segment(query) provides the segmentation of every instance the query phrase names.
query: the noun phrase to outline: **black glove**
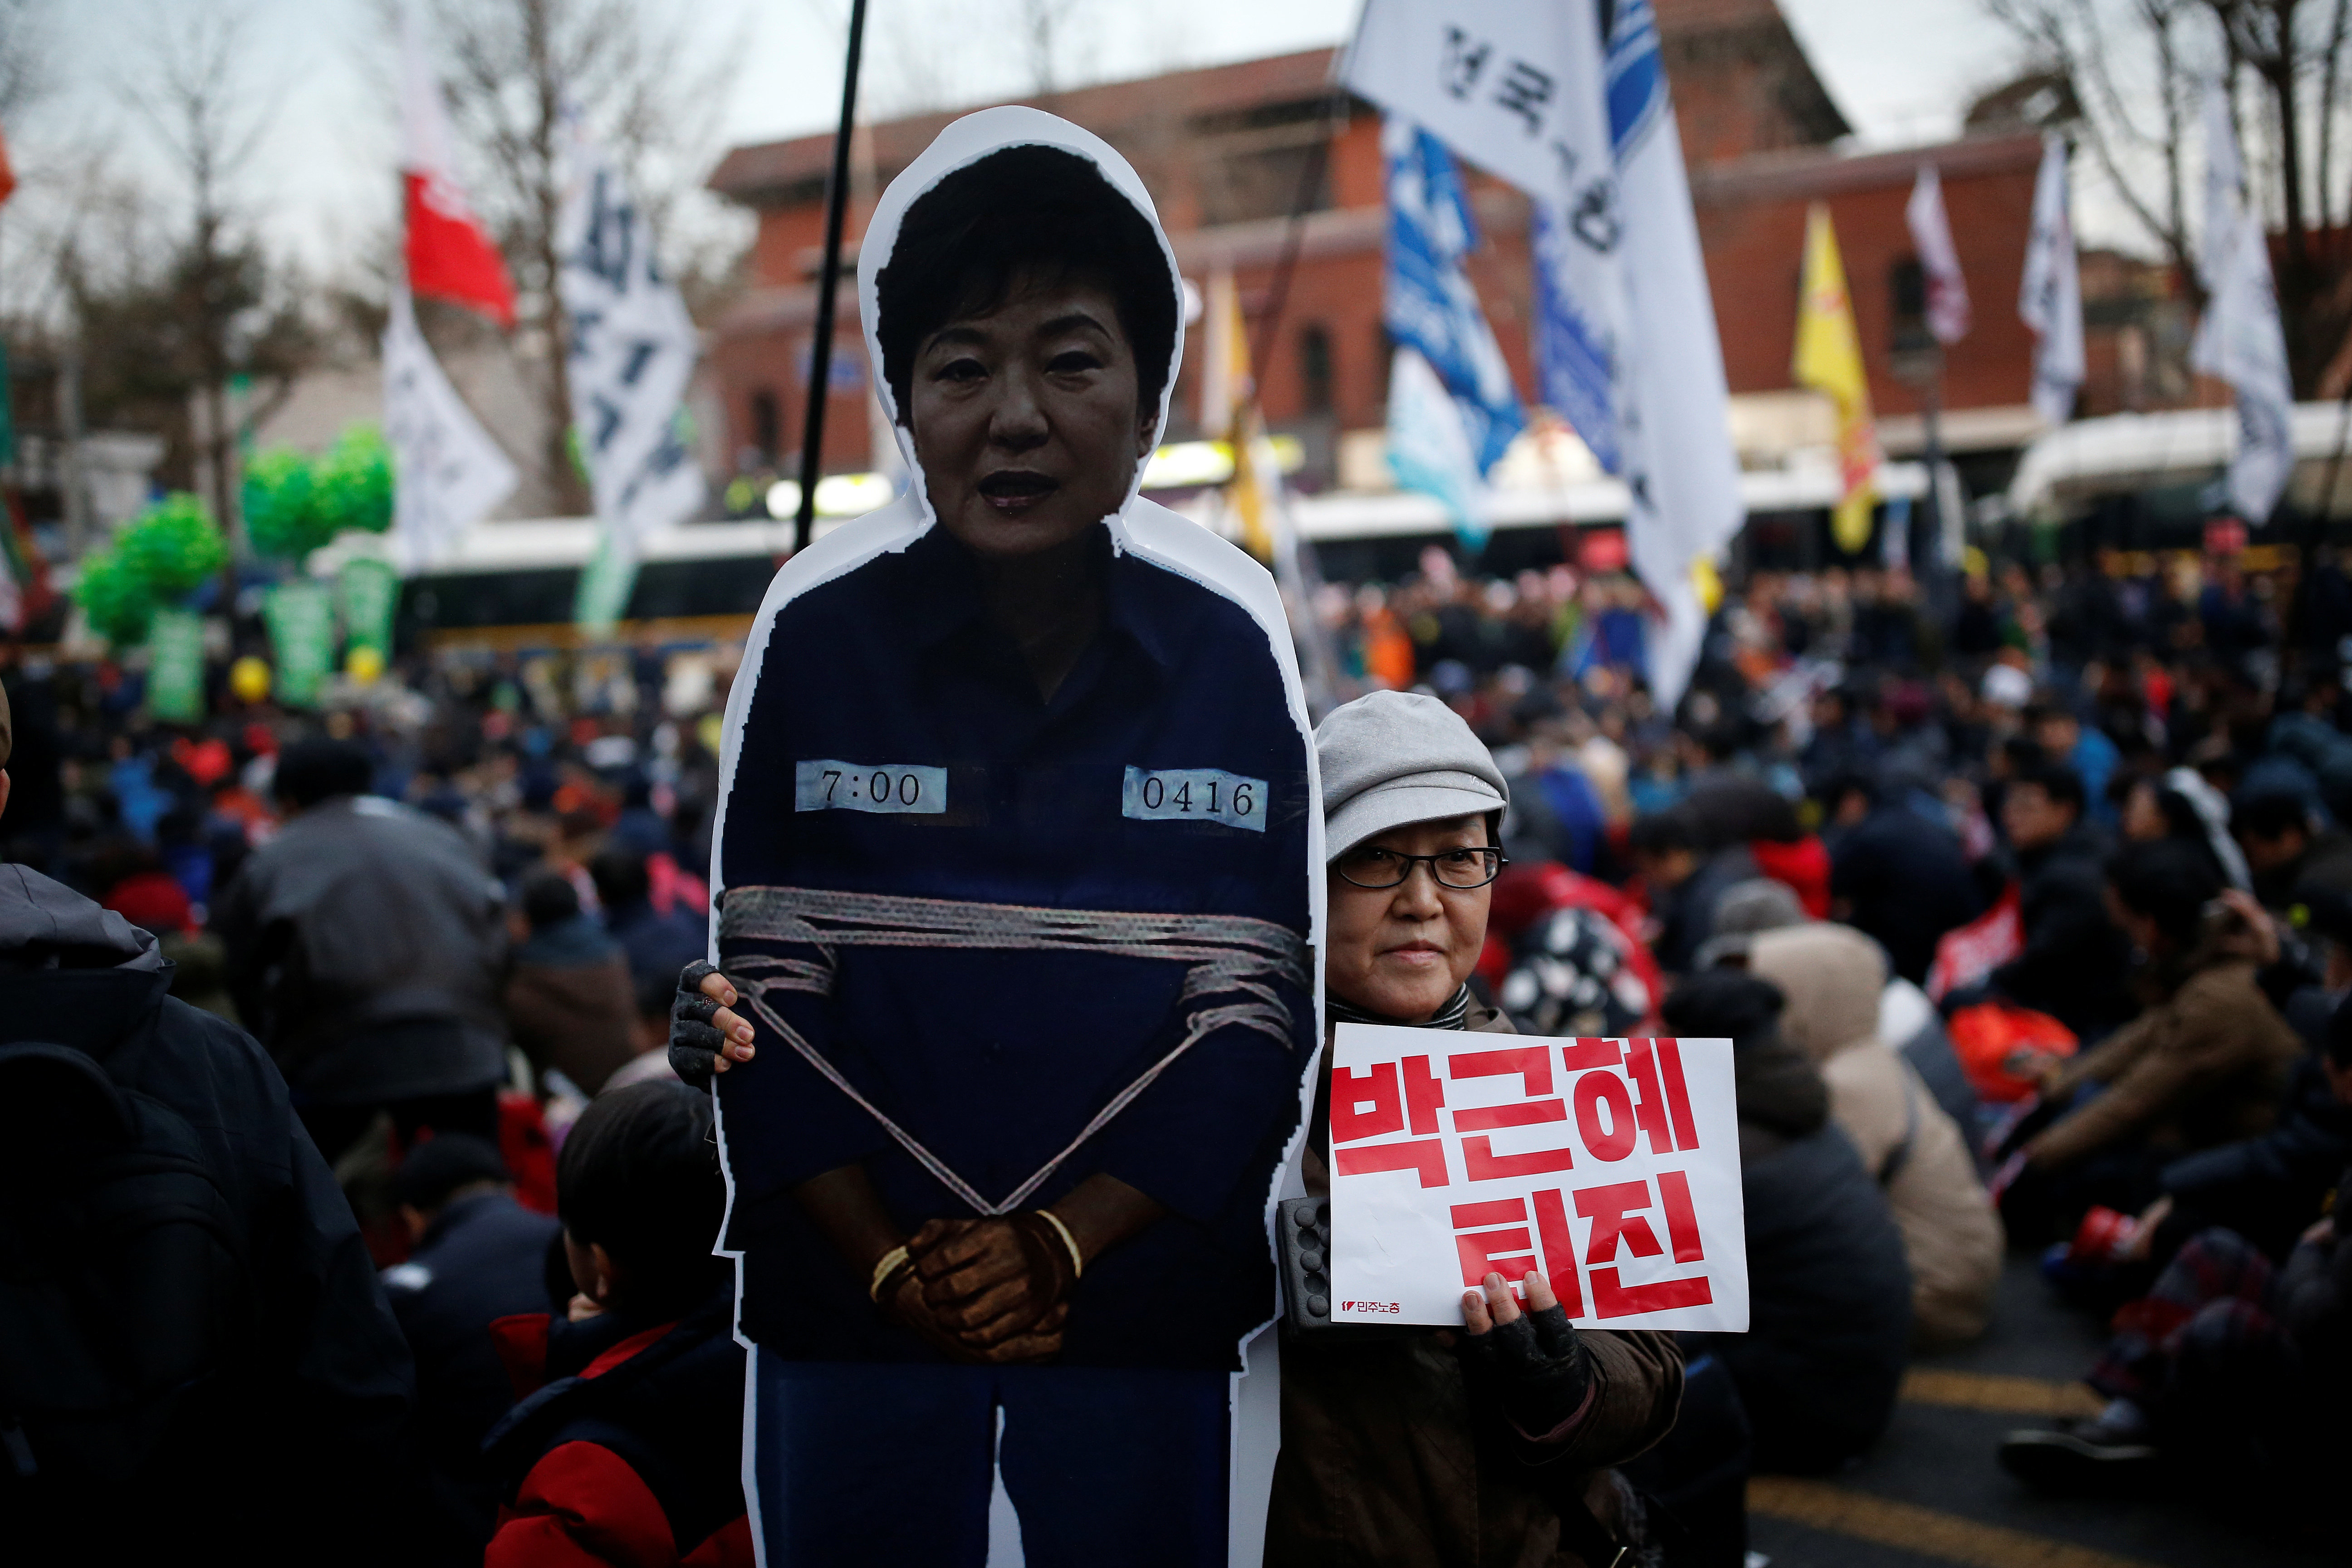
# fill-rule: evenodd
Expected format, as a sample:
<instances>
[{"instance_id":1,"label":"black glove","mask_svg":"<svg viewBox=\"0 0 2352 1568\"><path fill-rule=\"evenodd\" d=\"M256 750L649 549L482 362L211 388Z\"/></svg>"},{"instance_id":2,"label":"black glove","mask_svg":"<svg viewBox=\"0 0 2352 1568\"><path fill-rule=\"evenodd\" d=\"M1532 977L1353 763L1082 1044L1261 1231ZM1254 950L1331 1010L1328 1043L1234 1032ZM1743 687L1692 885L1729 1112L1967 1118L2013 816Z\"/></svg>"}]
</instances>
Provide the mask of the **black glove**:
<instances>
[{"instance_id":1,"label":"black glove","mask_svg":"<svg viewBox=\"0 0 2352 1568\"><path fill-rule=\"evenodd\" d=\"M1563 1308L1557 1304L1539 1312L1526 1312L1481 1334L1465 1333L1459 1341L1462 1366L1472 1385L1497 1402L1505 1415L1524 1435L1541 1438L1578 1414L1590 1391L1591 1375L1588 1354Z\"/></svg>"},{"instance_id":2,"label":"black glove","mask_svg":"<svg viewBox=\"0 0 2352 1568\"><path fill-rule=\"evenodd\" d=\"M719 972L717 965L698 960L682 969L670 1016L668 1058L672 1069L688 1086L701 1089L709 1086L725 1037L710 1023L720 1005L699 990L703 979Z\"/></svg>"}]
</instances>

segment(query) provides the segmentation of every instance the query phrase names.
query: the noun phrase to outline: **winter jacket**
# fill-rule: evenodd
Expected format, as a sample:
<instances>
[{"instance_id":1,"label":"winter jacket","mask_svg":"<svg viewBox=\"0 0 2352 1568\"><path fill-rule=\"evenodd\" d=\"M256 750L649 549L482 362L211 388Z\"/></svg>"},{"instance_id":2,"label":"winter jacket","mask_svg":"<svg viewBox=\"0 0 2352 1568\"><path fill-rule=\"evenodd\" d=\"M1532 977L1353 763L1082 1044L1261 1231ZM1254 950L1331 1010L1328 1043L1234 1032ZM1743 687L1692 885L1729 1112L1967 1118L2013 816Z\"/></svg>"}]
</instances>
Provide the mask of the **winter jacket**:
<instances>
[{"instance_id":1,"label":"winter jacket","mask_svg":"<svg viewBox=\"0 0 2352 1568\"><path fill-rule=\"evenodd\" d=\"M2253 961L2234 952L2235 939L2225 937L2193 954L2181 965L2187 975L2167 999L2063 1067L2047 1100L2061 1104L2086 1085L2104 1086L2095 1096L2074 1107L2025 1144L2028 1161L2037 1168L2057 1169L2127 1140L2139 1140L2161 1153L2189 1153L2270 1131L2302 1043L2258 988Z\"/></svg>"},{"instance_id":2,"label":"winter jacket","mask_svg":"<svg viewBox=\"0 0 2352 1568\"><path fill-rule=\"evenodd\" d=\"M2019 856L2023 952L1989 976L1991 986L2018 1004L2056 1016L2079 1036L2094 1037L2129 1017L2135 1009L2125 984L2130 960L2130 942L2106 916L2103 864L2105 842L2095 827L2080 823L2054 843Z\"/></svg>"},{"instance_id":3,"label":"winter jacket","mask_svg":"<svg viewBox=\"0 0 2352 1568\"><path fill-rule=\"evenodd\" d=\"M2275 1125L2267 1131L2179 1158L2164 1167L2159 1179L2186 1234L2215 1225L2233 1230L2275 1258L2286 1256L2299 1233L2321 1214L2326 1196L2352 1154L2352 1108L2337 1100L2316 1055L2306 1051L2295 1062L2284 1106Z\"/></svg>"},{"instance_id":4,"label":"winter jacket","mask_svg":"<svg viewBox=\"0 0 2352 1568\"><path fill-rule=\"evenodd\" d=\"M1714 933L1717 905L1727 889L1760 876L1755 858L1745 844L1737 844L1711 853L1682 883L1656 897L1653 908L1661 928L1652 945L1659 965L1670 973L1687 973L1695 965L1698 950Z\"/></svg>"},{"instance_id":5,"label":"winter jacket","mask_svg":"<svg viewBox=\"0 0 2352 1568\"><path fill-rule=\"evenodd\" d=\"M1832 895L1847 906L1846 921L1885 945L1896 974L1914 983L1924 983L1942 934L1975 918L1979 911L1976 885L1958 839L1946 828L1906 805L1892 803L1880 806L1832 846Z\"/></svg>"},{"instance_id":6,"label":"winter jacket","mask_svg":"<svg viewBox=\"0 0 2352 1568\"><path fill-rule=\"evenodd\" d=\"M419 1436L425 1455L458 1500L449 1510L461 1533L471 1537L475 1552L487 1541L498 1497L480 1467L481 1440L513 1404L512 1387L491 1335L492 1321L549 1308L548 1256L562 1228L556 1218L525 1210L506 1192L484 1192L459 1198L436 1214L409 1259L384 1271L383 1281L394 1313L416 1361Z\"/></svg>"},{"instance_id":7,"label":"winter jacket","mask_svg":"<svg viewBox=\"0 0 2352 1568\"><path fill-rule=\"evenodd\" d=\"M506 1077L499 994L505 949L498 891L471 845L450 825L380 798L331 799L300 813L244 863L215 912L215 923L229 948L230 985L242 1018L265 1043L299 1098L320 1104L354 1106L481 1089Z\"/></svg>"},{"instance_id":8,"label":"winter jacket","mask_svg":"<svg viewBox=\"0 0 2352 1568\"><path fill-rule=\"evenodd\" d=\"M1911 1291L1901 1237L1882 1194L1843 1132L1830 1121L1828 1089L1802 1052L1774 1034L1736 1042L1735 1063L1751 1324L1746 1334L1707 1333L1681 1335L1690 1357L1712 1352L1730 1369L1753 1429L1756 1469L1802 1472L1830 1469L1868 1448L1890 1421L1909 1351Z\"/></svg>"},{"instance_id":9,"label":"winter jacket","mask_svg":"<svg viewBox=\"0 0 2352 1568\"><path fill-rule=\"evenodd\" d=\"M1911 1279L1913 1332L1923 1344L1976 1338L1986 1327L2004 1248L2001 1226L1960 1131L1906 1060L1876 1037L1885 974L1881 952L1870 939L1846 926L1817 924L1760 933L1749 950L1749 971L1778 984L1788 997L1781 1033L1819 1067L1830 1093L1832 1115L1884 1189L1901 1236Z\"/></svg>"},{"instance_id":10,"label":"winter jacket","mask_svg":"<svg viewBox=\"0 0 2352 1568\"><path fill-rule=\"evenodd\" d=\"M682 1319L649 1324L618 1313L576 1322L536 1313L500 1320L493 1331L520 1400L483 1442L487 1465L508 1479L508 1498L483 1568L747 1568L755 1561L740 1484L745 1352L732 1341L732 1286Z\"/></svg>"},{"instance_id":11,"label":"winter jacket","mask_svg":"<svg viewBox=\"0 0 2352 1568\"><path fill-rule=\"evenodd\" d=\"M216 1190L242 1265L236 1285L246 1305L225 1328L212 1374L186 1385L144 1453L115 1452L115 1472L81 1479L55 1448L27 1485L13 1467L0 1468L0 1557L24 1564L196 1562L252 1563L415 1562L417 1548L385 1504L423 1487L407 1439L413 1397L412 1365L343 1194L290 1108L285 1082L255 1040L233 1025L167 996L173 971L152 935L25 867L0 864L0 1047L59 1044L95 1058L146 1129L179 1123L184 1155ZM201 1301L177 1298L144 1305L178 1331L199 1335ZM56 1539L45 1498L63 1512L68 1535ZM30 1459L42 1464L44 1435L28 1433ZM64 1367L64 1352L52 1346L44 1368Z\"/></svg>"},{"instance_id":12,"label":"winter jacket","mask_svg":"<svg viewBox=\"0 0 2352 1568\"><path fill-rule=\"evenodd\" d=\"M1646 1450L1672 1427L1681 1394L1683 1363L1672 1335L1652 1331L1578 1331L1593 1369L1595 1394L1581 1419L1544 1446L1529 1443L1497 1412L1475 1400L1454 1352L1432 1330L1337 1328L1286 1335L1281 1345L1282 1445L1274 1477L1264 1562L1275 1568L1592 1568L1563 1532L1562 1513L1586 1508L1608 1530L1622 1528L1618 1489L1605 1468ZM1513 1033L1507 1019L1474 1003L1468 1027L1483 1032ZM1326 1191L1324 1163L1309 1152L1308 1190ZM1328 1106L1318 1107L1318 1147L1328 1147Z\"/></svg>"},{"instance_id":13,"label":"winter jacket","mask_svg":"<svg viewBox=\"0 0 2352 1568\"><path fill-rule=\"evenodd\" d=\"M624 949L589 916L583 913L533 934L518 947L504 994L513 1038L536 1067L557 1068L592 1097L602 1089L611 1074L637 1056L635 991Z\"/></svg>"}]
</instances>

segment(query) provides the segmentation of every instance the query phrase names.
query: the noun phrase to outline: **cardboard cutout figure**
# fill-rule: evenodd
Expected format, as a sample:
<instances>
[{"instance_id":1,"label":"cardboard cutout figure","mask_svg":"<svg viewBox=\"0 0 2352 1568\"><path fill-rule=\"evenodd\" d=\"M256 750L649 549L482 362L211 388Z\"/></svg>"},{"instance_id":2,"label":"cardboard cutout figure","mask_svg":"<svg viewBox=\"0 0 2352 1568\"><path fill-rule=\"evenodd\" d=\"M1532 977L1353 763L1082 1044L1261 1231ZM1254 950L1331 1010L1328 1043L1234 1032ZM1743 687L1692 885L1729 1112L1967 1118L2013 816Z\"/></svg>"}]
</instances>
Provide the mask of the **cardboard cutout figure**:
<instances>
[{"instance_id":1,"label":"cardboard cutout figure","mask_svg":"<svg viewBox=\"0 0 2352 1568\"><path fill-rule=\"evenodd\" d=\"M1135 493L1181 362L1181 279L1147 194L1126 161L1094 136L1038 110L997 108L958 121L887 190L859 252L859 299L877 383L910 465L902 499L826 536L777 574L729 703L716 859L715 952L758 1030L758 1058L718 1079L741 1338L752 1347L746 1479L765 1563L802 1568L894 1562L1224 1563L1233 1492L1241 1345L1277 1310L1269 1225L1275 1183L1300 1128L1316 1042L1321 848L1311 736L1276 586L1244 553Z\"/></svg>"}]
</instances>

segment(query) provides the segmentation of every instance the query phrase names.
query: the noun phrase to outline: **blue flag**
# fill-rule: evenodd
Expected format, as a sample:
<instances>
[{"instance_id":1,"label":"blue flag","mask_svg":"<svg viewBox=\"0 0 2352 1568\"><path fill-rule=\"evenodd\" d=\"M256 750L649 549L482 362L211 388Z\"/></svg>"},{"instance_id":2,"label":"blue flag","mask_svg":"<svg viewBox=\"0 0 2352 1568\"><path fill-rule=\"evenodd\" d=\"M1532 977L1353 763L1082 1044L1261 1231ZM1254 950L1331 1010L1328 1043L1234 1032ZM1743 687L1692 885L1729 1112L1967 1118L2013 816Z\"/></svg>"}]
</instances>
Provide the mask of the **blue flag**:
<instances>
[{"instance_id":1,"label":"blue flag","mask_svg":"<svg viewBox=\"0 0 2352 1568\"><path fill-rule=\"evenodd\" d=\"M1526 422L1506 363L1465 269L1464 259L1476 243L1476 228L1453 156L1439 140L1402 117L1390 116L1384 125L1390 213L1384 321L1393 342L1420 353L1454 399L1460 411L1480 473L1492 469Z\"/></svg>"}]
</instances>

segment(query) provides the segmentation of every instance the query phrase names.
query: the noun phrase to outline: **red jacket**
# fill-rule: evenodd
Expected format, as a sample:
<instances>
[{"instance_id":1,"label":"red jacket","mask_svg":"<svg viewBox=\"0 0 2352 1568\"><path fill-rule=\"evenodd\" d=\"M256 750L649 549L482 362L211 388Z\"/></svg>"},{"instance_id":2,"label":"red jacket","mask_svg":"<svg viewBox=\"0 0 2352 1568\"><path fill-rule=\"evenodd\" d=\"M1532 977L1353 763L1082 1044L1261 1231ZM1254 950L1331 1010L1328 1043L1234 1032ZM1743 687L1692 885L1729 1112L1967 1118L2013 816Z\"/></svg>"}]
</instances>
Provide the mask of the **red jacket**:
<instances>
[{"instance_id":1,"label":"red jacket","mask_svg":"<svg viewBox=\"0 0 2352 1568\"><path fill-rule=\"evenodd\" d=\"M634 1331L626 1321L604 1318L572 1324L533 1314L501 1319L491 1327L522 1400L485 1441L491 1466L516 1479L484 1561L488 1568L753 1568L753 1547L740 1484L744 1352L730 1339L731 1301L721 1300L680 1320Z\"/></svg>"}]
</instances>

